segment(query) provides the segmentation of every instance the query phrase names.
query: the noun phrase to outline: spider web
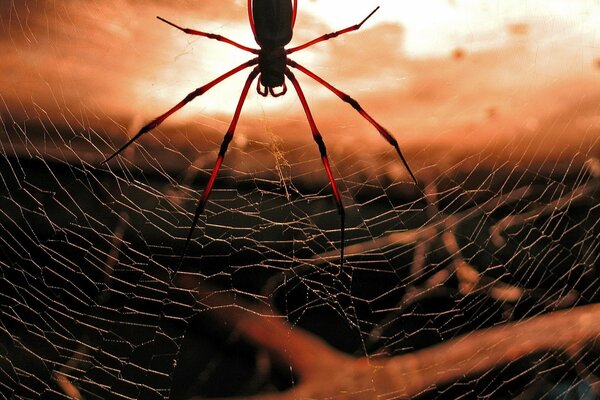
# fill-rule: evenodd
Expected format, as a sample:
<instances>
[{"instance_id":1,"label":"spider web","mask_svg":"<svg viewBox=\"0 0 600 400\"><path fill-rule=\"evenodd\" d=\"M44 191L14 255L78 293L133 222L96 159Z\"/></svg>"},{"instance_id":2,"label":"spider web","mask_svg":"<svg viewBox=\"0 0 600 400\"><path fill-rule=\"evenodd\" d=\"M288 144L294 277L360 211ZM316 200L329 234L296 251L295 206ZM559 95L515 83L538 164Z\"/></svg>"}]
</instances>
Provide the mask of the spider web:
<instances>
[{"instance_id":1,"label":"spider web","mask_svg":"<svg viewBox=\"0 0 600 400\"><path fill-rule=\"evenodd\" d=\"M3 59L0 89L0 392L6 398L81 398L182 399L215 397L392 399L397 398L600 399L599 326L600 145L600 47L598 2L548 2L542 7L493 2L431 2L431 25L393 22L395 2L382 0L382 14L358 32L293 57L341 89L349 91L377 120L396 134L420 185L414 186L395 153L368 123L327 91L297 73L325 139L346 209L346 264L339 270L340 221L318 152L294 91L280 99L263 99L251 91L237 131L212 194L178 274L171 280L185 243L200 189L204 188L245 77L242 73L218 86L104 167L99 163L147 122L199 85L246 60L238 50L206 39L189 38L153 20L156 14L251 44L244 2L174 2L168 5L117 0L109 2L4 2L0 7ZM330 12L324 2L301 2L293 44L360 21L371 2L329 26L317 13ZM449 35L434 37L431 26L447 23L446 14L457 18Z\"/></svg>"}]
</instances>

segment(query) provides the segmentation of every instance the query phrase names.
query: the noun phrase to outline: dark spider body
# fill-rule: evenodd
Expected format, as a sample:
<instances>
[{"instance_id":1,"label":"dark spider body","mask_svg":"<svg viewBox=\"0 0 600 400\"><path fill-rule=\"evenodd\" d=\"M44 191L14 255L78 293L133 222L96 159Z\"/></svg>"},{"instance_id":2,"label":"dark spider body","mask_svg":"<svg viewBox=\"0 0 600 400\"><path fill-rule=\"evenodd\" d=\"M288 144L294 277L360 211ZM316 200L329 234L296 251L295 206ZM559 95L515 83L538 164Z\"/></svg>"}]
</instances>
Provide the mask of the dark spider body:
<instances>
[{"instance_id":1,"label":"dark spider body","mask_svg":"<svg viewBox=\"0 0 600 400\"><path fill-rule=\"evenodd\" d=\"M254 33L256 42L263 48L273 48L284 47L291 41L293 34L294 12L293 6L291 0L252 0L252 17L254 24Z\"/></svg>"},{"instance_id":2,"label":"dark spider body","mask_svg":"<svg viewBox=\"0 0 600 400\"><path fill-rule=\"evenodd\" d=\"M254 67L247 77L231 122L222 142L216 161L205 189L199 198L194 217L180 260L180 265L186 253L195 228L208 200L229 145L232 140L243 106L252 82L258 77L256 91L263 96L270 94L275 97L281 96L287 92L286 77L293 85L303 108L314 140L318 147L341 220L341 234L340 265L343 266L345 215L342 199L331 169L325 144L314 120L307 101L299 83L289 67L297 69L331 91L343 101L351 106L378 131L381 136L393 147L416 185L416 179L403 155L395 138L363 109L357 101L308 69L287 57L293 53L343 34L357 30L377 11L378 7L359 23L337 31L320 36L299 46L286 49L285 46L291 41L296 18L298 0L248 0L248 14L250 25L259 49L248 47L220 35L181 27L161 17L156 18L188 34L206 37L226 43L257 56L234 68L206 84L197 88L165 113L155 118L141 128L139 132L102 162L108 162L144 134L154 129L175 112L222 81L247 68ZM279 86L283 89L275 91Z\"/></svg>"},{"instance_id":3,"label":"dark spider body","mask_svg":"<svg viewBox=\"0 0 600 400\"><path fill-rule=\"evenodd\" d=\"M291 41L293 34L293 26L294 12L291 0L252 0L252 18L254 25L254 34L256 42L260 45L259 59L259 83L257 87L257 92L266 97L269 92L275 97L285 94L287 90L285 83L285 71L287 63L287 54L284 47ZM282 92L275 92L273 88L283 86ZM259 87L261 83L265 90Z\"/></svg>"},{"instance_id":4,"label":"dark spider body","mask_svg":"<svg viewBox=\"0 0 600 400\"><path fill-rule=\"evenodd\" d=\"M260 72L259 81L265 89L261 90L260 85L257 86L258 93L265 97L267 96L267 88L274 97L282 96L287 90L285 86L285 76L284 76L287 63L287 55L283 47L277 47L275 48L261 48L259 55L259 70ZM274 91L274 88L283 86L283 90L278 93Z\"/></svg>"}]
</instances>

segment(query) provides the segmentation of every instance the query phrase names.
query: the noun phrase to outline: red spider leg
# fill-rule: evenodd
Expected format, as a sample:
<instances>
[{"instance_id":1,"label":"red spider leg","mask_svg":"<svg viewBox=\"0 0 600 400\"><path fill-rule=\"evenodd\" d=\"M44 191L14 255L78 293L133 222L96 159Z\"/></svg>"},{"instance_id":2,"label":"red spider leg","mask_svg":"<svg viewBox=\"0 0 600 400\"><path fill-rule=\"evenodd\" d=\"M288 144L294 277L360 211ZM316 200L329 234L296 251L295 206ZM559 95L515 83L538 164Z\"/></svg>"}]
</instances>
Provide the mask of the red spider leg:
<instances>
[{"instance_id":1,"label":"red spider leg","mask_svg":"<svg viewBox=\"0 0 600 400\"><path fill-rule=\"evenodd\" d=\"M340 265L340 269L343 265L344 259L345 235L345 212L341 197L331 170L327 155L326 148L321 135L317 127L313 118L307 102L299 83L290 69L286 68L285 74L292 83L296 91L306 115L314 139L318 146L325 169L329 180L341 220L341 234Z\"/></svg>"},{"instance_id":2,"label":"red spider leg","mask_svg":"<svg viewBox=\"0 0 600 400\"><path fill-rule=\"evenodd\" d=\"M258 42L257 40L256 29L253 17L252 8L252 0L248 0L247 5L248 16L250 25L254 36L258 44Z\"/></svg>"},{"instance_id":3,"label":"red spider leg","mask_svg":"<svg viewBox=\"0 0 600 400\"><path fill-rule=\"evenodd\" d=\"M282 88L280 92L275 92L273 87L268 88L270 94L274 97L279 97L285 95L287 92L287 87L284 80L284 82L282 86Z\"/></svg>"},{"instance_id":4,"label":"red spider leg","mask_svg":"<svg viewBox=\"0 0 600 400\"><path fill-rule=\"evenodd\" d=\"M165 113L154 119L141 128L139 132L110 156L103 161L102 164L109 162L113 158L124 150L141 136L155 128L171 115L180 109L195 98L203 94L217 84L240 71L258 63L258 58L250 60L229 71L205 85L196 89L188 94L185 98Z\"/></svg>"},{"instance_id":5,"label":"red spider leg","mask_svg":"<svg viewBox=\"0 0 600 400\"><path fill-rule=\"evenodd\" d=\"M293 9L292 22L291 27L292 25L292 30L294 28L297 14L297 0L294 0L293 5Z\"/></svg>"},{"instance_id":6,"label":"red spider leg","mask_svg":"<svg viewBox=\"0 0 600 400\"><path fill-rule=\"evenodd\" d=\"M179 264L180 267L190 243L193 232L198 222L200 216L204 209L211 192L229 144L233 138L240 114L252 82L259 73L258 67L255 67L248 77L242 91L230 125L225 135L219 151L218 156L212 171L208 182L199 200L191 227L188 234ZM178 271L175 269L174 274Z\"/></svg>"},{"instance_id":7,"label":"red spider leg","mask_svg":"<svg viewBox=\"0 0 600 400\"><path fill-rule=\"evenodd\" d=\"M415 184L419 187L417 181L406 160L400 149L399 145L397 141L388 130L383 127L376 121L361 107L359 103L347 94L339 90L320 77L315 74L311 71L300 65L295 61L288 59L288 65L298 69L318 82L327 88L340 98L340 99L349 104L362 116L375 127L378 131L395 149L398 155Z\"/></svg>"},{"instance_id":8,"label":"red spider leg","mask_svg":"<svg viewBox=\"0 0 600 400\"><path fill-rule=\"evenodd\" d=\"M304 44L287 50L287 54L291 54L295 52L306 48L313 45L336 37L343 34L357 30L381 7L378 6L364 19L359 23L344 29L323 35Z\"/></svg>"},{"instance_id":9,"label":"red spider leg","mask_svg":"<svg viewBox=\"0 0 600 400\"><path fill-rule=\"evenodd\" d=\"M255 54L259 54L259 50L242 45L232 40L220 35L211 33L204 32L188 28L184 28L161 17L157 16L158 19L182 31L187 34L201 36L227 43L238 48Z\"/></svg>"},{"instance_id":10,"label":"red spider leg","mask_svg":"<svg viewBox=\"0 0 600 400\"><path fill-rule=\"evenodd\" d=\"M264 91L259 78L257 81L256 89L257 93L264 97L267 97L268 95L268 88L266 87L264 87Z\"/></svg>"}]
</instances>

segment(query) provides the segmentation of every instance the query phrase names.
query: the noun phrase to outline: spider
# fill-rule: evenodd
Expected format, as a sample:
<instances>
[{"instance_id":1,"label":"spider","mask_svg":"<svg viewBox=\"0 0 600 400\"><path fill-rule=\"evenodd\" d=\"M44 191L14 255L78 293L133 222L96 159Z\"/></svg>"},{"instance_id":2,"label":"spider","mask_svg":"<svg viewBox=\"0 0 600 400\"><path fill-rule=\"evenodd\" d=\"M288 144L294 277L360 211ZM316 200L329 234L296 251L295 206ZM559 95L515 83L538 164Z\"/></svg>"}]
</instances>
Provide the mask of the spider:
<instances>
[{"instance_id":1,"label":"spider","mask_svg":"<svg viewBox=\"0 0 600 400\"><path fill-rule=\"evenodd\" d=\"M314 120L303 92L295 76L289 67L299 70L327 88L342 100L350 105L375 128L395 150L416 185L417 181L392 134L371 117L355 100L306 68L287 57L296 52L346 33L358 30L379 8L378 6L360 22L347 28L323 35L301 45L287 49L284 47L291 41L297 13L297 0L248 0L248 17L258 49L248 47L220 35L182 27L161 17L156 17L161 21L187 34L201 36L229 44L257 56L232 69L208 83L192 91L182 100L166 112L152 120L140 129L138 133L102 162L107 163L140 137L158 126L170 116L197 97L202 95L214 86L242 70L254 66L244 85L231 122L225 135L209 180L199 199L192 224L189 231L180 260L180 265L186 253L195 228L208 200L229 144L233 138L240 114L252 82L257 78L256 92L265 98L269 95L275 97L283 96L287 91L285 77L292 83L306 115L313 138L317 145L332 191L340 218L340 267L343 267L345 239L345 212L341 197L329 163L325 144Z\"/></svg>"}]
</instances>

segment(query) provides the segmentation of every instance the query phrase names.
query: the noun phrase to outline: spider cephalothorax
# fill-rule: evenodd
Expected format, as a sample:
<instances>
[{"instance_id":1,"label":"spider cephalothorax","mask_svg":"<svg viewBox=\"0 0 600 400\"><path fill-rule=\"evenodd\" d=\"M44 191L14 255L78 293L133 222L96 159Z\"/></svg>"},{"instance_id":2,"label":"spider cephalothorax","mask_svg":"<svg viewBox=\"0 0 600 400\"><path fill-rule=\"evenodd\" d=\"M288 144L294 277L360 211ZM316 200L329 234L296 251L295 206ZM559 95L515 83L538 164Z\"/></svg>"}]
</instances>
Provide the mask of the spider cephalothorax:
<instances>
[{"instance_id":1,"label":"spider cephalothorax","mask_svg":"<svg viewBox=\"0 0 600 400\"><path fill-rule=\"evenodd\" d=\"M263 96L266 97L268 93L275 97L283 95L287 92L287 88L285 84L285 71L287 67L287 55L285 50L282 46L275 48L261 48L258 59L260 75L257 84L257 92ZM283 87L279 92L274 90L279 87Z\"/></svg>"},{"instance_id":2,"label":"spider cephalothorax","mask_svg":"<svg viewBox=\"0 0 600 400\"><path fill-rule=\"evenodd\" d=\"M251 84L257 77L257 92L264 97L270 94L275 97L286 94L285 78L292 82L307 118L314 140L318 147L333 193L341 220L341 238L340 265L343 265L345 212L340 194L329 163L325 144L313 118L309 107L300 85L289 67L297 69L327 88L342 100L350 105L363 117L372 124L396 151L416 185L416 179L404 157L395 138L363 109L358 102L345 93L339 90L303 66L288 58L290 54L316 44L358 29L377 11L378 7L359 23L338 31L320 36L302 45L285 50L285 46L291 41L297 13L297 0L248 0L248 16L255 39L260 49L251 48L219 35L181 27L160 17L156 18L188 34L206 37L221 41L258 56L236 67L210 82L192 91L182 100L165 113L157 117L141 128L139 132L103 162L106 163L145 133L155 128L176 111L220 82L245 69L254 66L247 79L243 88L231 122L222 142L215 164L208 182L200 197L180 261L185 255L195 227L211 192L229 144L233 137L241 111Z\"/></svg>"}]
</instances>

